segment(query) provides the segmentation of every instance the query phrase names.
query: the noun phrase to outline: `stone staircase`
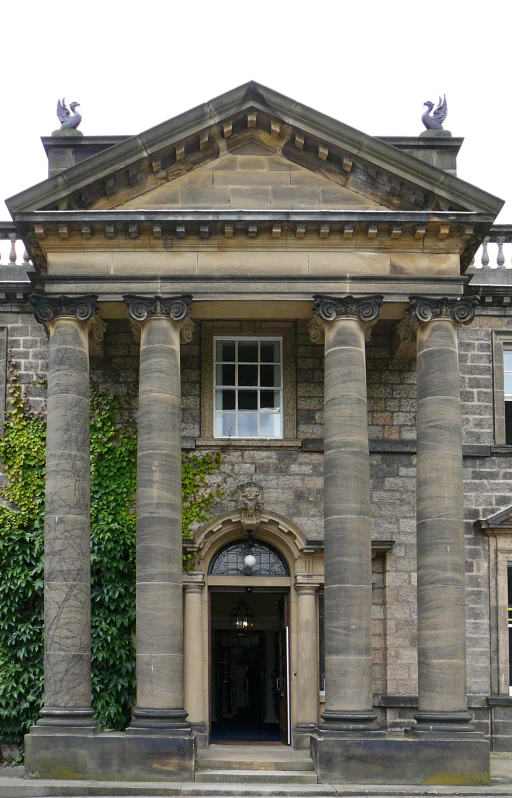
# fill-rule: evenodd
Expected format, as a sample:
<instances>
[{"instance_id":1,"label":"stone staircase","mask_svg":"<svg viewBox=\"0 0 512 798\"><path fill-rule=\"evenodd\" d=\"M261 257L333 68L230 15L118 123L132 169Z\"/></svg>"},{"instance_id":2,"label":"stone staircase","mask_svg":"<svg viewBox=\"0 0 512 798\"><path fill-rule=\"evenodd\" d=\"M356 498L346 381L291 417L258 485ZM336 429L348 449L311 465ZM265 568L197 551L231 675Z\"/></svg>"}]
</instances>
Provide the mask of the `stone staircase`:
<instances>
[{"instance_id":1,"label":"stone staircase","mask_svg":"<svg viewBox=\"0 0 512 798\"><path fill-rule=\"evenodd\" d=\"M196 762L195 783L246 785L317 785L317 776L314 770L312 759L304 752L296 751L286 746L230 745L214 745L200 751Z\"/></svg>"}]
</instances>

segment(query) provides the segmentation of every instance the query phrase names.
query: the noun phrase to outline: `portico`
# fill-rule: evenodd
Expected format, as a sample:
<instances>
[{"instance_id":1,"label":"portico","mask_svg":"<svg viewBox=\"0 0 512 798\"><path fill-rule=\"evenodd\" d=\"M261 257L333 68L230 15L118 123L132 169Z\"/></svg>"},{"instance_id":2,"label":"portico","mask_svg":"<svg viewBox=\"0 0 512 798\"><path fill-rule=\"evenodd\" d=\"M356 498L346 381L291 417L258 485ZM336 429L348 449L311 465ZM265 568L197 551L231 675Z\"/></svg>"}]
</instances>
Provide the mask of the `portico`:
<instances>
[{"instance_id":1,"label":"portico","mask_svg":"<svg viewBox=\"0 0 512 798\"><path fill-rule=\"evenodd\" d=\"M48 457L46 492L45 702L40 719L27 736L27 768L33 777L56 773L63 767L80 778L160 778L163 759L167 778L193 780L197 749L208 745L217 704L212 703L212 630L216 629L219 651L236 648L226 639L226 609L219 599L217 628L211 615L211 591L253 591L288 597L274 619L264 602L254 647L269 718L286 704L286 742L311 753L320 782L426 783L485 783L489 776L489 744L472 726L467 707L464 588L464 517L457 329L473 322L475 302L465 296L462 269L487 228L498 201L387 143L363 137L354 145L355 132L306 108L291 120L286 98L252 84L235 98L220 98L216 117L188 118L96 155L68 170L64 189L55 176L48 181L44 202L29 191L11 200L13 214L24 233L41 277L32 301L37 319L49 330ZM98 726L91 705L88 425L89 333L99 326L130 325L139 343L138 372L136 704L125 732L108 733ZM390 510L380 514L370 452L377 436L369 423L368 350L371 333L385 338L388 372L417 374L415 437L408 438L416 458L418 711L406 731L387 728L376 675L386 643L376 642L375 574L371 556L388 557L403 530L390 534ZM182 571L181 448L204 452L220 451L226 464L224 493L211 517L193 531L194 565ZM218 574L212 564L225 546L248 545L249 535L284 563L284 573L239 570ZM325 595L325 626L319 625L319 597ZM410 696L412 689L389 687L388 694ZM244 490L250 483L258 496L257 506ZM279 697L270 688L276 672ZM325 692L319 677L325 661Z\"/></svg>"}]
</instances>

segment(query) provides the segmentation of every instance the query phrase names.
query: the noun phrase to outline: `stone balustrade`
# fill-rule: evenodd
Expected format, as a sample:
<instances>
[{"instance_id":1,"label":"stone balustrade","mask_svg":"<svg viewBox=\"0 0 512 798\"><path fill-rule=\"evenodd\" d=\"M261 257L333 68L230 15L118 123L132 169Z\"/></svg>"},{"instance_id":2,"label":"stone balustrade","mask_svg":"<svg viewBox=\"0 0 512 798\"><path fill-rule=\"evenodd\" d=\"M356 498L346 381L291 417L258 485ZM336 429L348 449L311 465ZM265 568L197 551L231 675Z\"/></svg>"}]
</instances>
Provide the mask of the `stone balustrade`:
<instances>
[{"instance_id":1,"label":"stone balustrade","mask_svg":"<svg viewBox=\"0 0 512 798\"><path fill-rule=\"evenodd\" d=\"M27 267L32 264L28 253L13 224L9 222L0 222L0 265L24 265Z\"/></svg>"},{"instance_id":2,"label":"stone balustrade","mask_svg":"<svg viewBox=\"0 0 512 798\"><path fill-rule=\"evenodd\" d=\"M485 282L499 282L503 279L510 280L508 273L512 273L512 225L506 224L493 226L481 246L477 251L467 273L474 273L473 283L479 283L483 278Z\"/></svg>"}]
</instances>

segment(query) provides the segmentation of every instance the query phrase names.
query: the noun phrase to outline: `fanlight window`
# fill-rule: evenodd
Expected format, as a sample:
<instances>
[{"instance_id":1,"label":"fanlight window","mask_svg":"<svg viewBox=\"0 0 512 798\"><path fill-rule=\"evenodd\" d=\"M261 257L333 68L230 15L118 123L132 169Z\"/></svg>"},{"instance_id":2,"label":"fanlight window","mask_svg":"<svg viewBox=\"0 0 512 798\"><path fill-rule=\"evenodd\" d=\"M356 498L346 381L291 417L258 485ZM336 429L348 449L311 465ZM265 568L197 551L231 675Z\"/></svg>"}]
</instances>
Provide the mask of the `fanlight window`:
<instances>
[{"instance_id":1,"label":"fanlight window","mask_svg":"<svg viewBox=\"0 0 512 798\"><path fill-rule=\"evenodd\" d=\"M255 558L254 566L248 566L243 562L249 551L248 544L246 540L239 540L228 544L215 555L210 564L209 574L213 575L232 576L289 576L289 569L283 557L270 545L260 541L255 541L251 547L250 552Z\"/></svg>"}]
</instances>

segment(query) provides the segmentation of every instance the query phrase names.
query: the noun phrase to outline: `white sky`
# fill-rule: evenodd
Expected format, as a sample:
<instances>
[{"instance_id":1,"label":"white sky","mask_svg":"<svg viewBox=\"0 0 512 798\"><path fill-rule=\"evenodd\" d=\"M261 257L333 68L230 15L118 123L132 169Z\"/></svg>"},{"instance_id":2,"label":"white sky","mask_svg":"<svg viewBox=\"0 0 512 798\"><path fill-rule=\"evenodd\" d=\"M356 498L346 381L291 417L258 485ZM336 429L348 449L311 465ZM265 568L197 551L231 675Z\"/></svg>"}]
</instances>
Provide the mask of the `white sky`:
<instances>
[{"instance_id":1,"label":"white sky","mask_svg":"<svg viewBox=\"0 0 512 798\"><path fill-rule=\"evenodd\" d=\"M114 0L48 0L44 3L6 1L1 17L0 68L3 90L3 115L0 125L0 198L9 197L46 177L46 157L39 137L60 127L55 112L57 97L80 101L83 120L80 129L86 135L135 134L252 79L372 135L419 135L424 102L446 93L450 113L444 127L465 138L458 162L458 176L508 201L498 220L512 223L511 97L512 93L510 39L512 2L447 0L423 2L398 0L353 2L233 2L148 0L144 3ZM0 221L11 218L2 203Z\"/></svg>"}]
</instances>

